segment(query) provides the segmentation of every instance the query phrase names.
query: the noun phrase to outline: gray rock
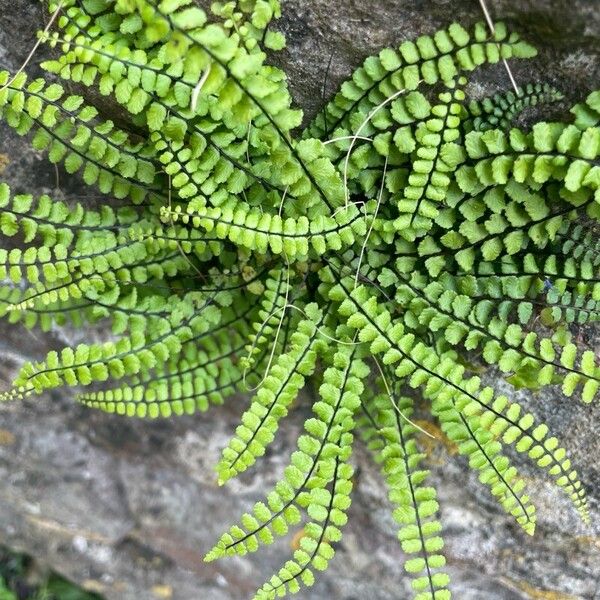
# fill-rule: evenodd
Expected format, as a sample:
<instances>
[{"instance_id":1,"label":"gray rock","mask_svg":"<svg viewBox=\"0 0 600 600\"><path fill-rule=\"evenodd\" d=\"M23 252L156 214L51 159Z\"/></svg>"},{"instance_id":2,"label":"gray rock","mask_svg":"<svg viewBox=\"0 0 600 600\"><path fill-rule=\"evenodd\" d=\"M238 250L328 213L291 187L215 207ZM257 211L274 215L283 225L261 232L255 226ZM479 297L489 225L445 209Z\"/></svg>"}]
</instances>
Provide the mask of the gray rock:
<instances>
[{"instance_id":1,"label":"gray rock","mask_svg":"<svg viewBox=\"0 0 600 600\"><path fill-rule=\"evenodd\" d=\"M257 555L205 564L201 558L221 533L280 477L311 398L306 395L263 461L249 473L220 490L212 469L247 400L236 396L225 407L197 417L157 422L138 422L84 410L59 393L0 408L0 542L26 552L109 599L243 600L279 566L283 554L290 552L290 540L283 540ZM564 399L557 390L548 390L525 399L565 442L589 492L593 525L583 527L564 497L541 474L526 464L522 467L538 506L539 527L533 539L524 534L503 514L461 459L449 454L442 443L429 444L429 461L441 500L449 566L456 598L463 600L567 600L600 598L600 492L598 408ZM320 109L323 86L328 98L364 57L386 45L429 32L455 19L467 24L482 18L476 0L363 1L287 0L279 27L288 35L288 48L276 58L289 74L295 98L309 118ZM597 0L488 0L493 15L503 17L541 49L537 59L512 66L518 82L550 81L566 92L568 102L579 100L600 84L600 13ZM331 567L312 590L302 593L306 599L384 600L408 597L409 585L401 568L402 554L396 539L381 479L359 443L356 458L360 473L344 541ZM2 176L17 191L52 192L69 197L94 194L49 164L4 126L0 127L0 169L7 160ZM24 0L0 0L0 64L14 70L34 43L34 30L45 22L37 4ZM23 360L42 357L46 350L73 341L77 333L61 329L44 336L1 324L0 377L7 382ZM510 83L501 65L486 69L471 86L473 94L508 89ZM513 395L517 395L497 376L495 385ZM598 349L598 332L589 331L591 343ZM39 52L29 68L34 70L43 52ZM552 115L562 113L566 104L553 109ZM326 67L332 53L331 70L326 78Z\"/></svg>"}]
</instances>

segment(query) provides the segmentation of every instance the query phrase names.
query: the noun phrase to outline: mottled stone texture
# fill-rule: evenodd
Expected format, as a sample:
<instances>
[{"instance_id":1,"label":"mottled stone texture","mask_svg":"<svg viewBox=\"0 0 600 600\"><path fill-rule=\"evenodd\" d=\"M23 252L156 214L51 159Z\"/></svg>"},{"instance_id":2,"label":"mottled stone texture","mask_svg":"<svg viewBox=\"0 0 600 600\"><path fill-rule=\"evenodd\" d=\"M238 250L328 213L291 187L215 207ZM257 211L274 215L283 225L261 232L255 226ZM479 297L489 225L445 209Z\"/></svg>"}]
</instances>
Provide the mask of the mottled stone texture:
<instances>
[{"instance_id":1,"label":"mottled stone texture","mask_svg":"<svg viewBox=\"0 0 600 600\"><path fill-rule=\"evenodd\" d=\"M308 408L309 398L302 402L263 461L239 480L219 490L212 469L247 400L235 397L226 408L192 418L153 423L130 421L81 409L60 392L20 404L0 406L0 542L27 552L85 586L101 591L107 599L244 600L279 564L291 541L285 540L257 555L205 565L200 558L220 533L279 477ZM540 511L537 535L529 539L498 508L461 459L448 453L440 442L429 443L429 460L439 491L455 597L460 600L575 599L600 598L600 474L599 409L565 399L551 389L527 399L572 450L573 460L588 487L594 524L588 528L580 524L565 498L536 470L523 466ZM466 25L482 17L477 0L288 0L280 27L286 32L290 45L277 59L289 74L295 98L310 116L318 110L329 57L333 54L331 72L324 91L328 97L361 59L385 45L436 29L456 18ZM513 66L517 81L551 81L575 101L600 84L600 6L597 0L488 0L493 16L505 18L541 49L539 59ZM402 554L397 543L381 480L359 444L356 459L360 472L349 524L337 558L317 585L301 597L308 599L387 600L410 597L402 569ZM94 194L48 164L22 140L0 125L0 170L16 191L54 192L58 175L59 195ZM33 0L0 0L0 65L14 70L34 42L34 29L44 24L41 10ZM46 349L79 339L83 334L60 330L45 336L2 324L0 330L0 378L7 380L24 358L41 358ZM470 91L480 93L509 87L507 76L499 64L480 73ZM598 349L598 332L586 331L590 344ZM509 394L515 394L498 378L497 385ZM551 109L553 116L564 111L565 105Z\"/></svg>"}]
</instances>

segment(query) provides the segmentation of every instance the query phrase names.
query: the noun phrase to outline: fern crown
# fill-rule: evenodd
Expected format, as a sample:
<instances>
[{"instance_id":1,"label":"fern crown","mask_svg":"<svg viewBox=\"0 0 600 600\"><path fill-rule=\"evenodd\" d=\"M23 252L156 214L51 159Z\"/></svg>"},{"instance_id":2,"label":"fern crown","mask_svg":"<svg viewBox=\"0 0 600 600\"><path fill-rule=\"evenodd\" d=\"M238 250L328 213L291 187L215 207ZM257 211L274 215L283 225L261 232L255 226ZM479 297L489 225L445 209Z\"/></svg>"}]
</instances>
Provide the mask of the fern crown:
<instances>
[{"instance_id":1,"label":"fern crown","mask_svg":"<svg viewBox=\"0 0 600 600\"><path fill-rule=\"evenodd\" d=\"M479 100L467 99L465 78L482 64L532 57L536 51L499 22L491 36L482 22L467 30L458 24L384 50L364 62L312 122L303 125L303 113L294 107L285 74L266 59L285 45L285 37L270 26L281 14L278 0L215 2L207 12L185 0L65 0L60 8L57 30L42 36L59 54L44 63L48 81L0 72L0 117L50 159L106 195L107 202L96 207L13 193L0 184L0 317L44 330L69 322L79 328L106 322L112 329L105 342L65 347L22 367L3 399L16 399L71 385L84 405L120 415L154 418L205 411L239 391L255 391L216 469L221 484L251 467L266 451L309 377L319 390L281 481L213 545L205 560L255 551L299 526L303 532L293 556L256 592L256 600L273 599L311 584L332 558L346 522L354 485L352 453L357 436L368 446L385 479L415 600L450 598L437 496L430 483L415 412L427 411L495 498L526 532L534 533L535 507L509 451L527 454L568 495L584 520L589 519L585 492L561 442L525 407L499 393L480 379L481 365L497 368L514 387L534 389L560 383L563 393L592 403L600 387L598 357L577 343L573 328L598 320L600 309L600 249L597 222L600 216L600 91L573 107L571 122L538 122L527 130L511 125L524 108L561 99L560 91L540 83ZM79 95L68 94L55 77L96 89L128 115L120 127Z\"/></svg>"}]
</instances>

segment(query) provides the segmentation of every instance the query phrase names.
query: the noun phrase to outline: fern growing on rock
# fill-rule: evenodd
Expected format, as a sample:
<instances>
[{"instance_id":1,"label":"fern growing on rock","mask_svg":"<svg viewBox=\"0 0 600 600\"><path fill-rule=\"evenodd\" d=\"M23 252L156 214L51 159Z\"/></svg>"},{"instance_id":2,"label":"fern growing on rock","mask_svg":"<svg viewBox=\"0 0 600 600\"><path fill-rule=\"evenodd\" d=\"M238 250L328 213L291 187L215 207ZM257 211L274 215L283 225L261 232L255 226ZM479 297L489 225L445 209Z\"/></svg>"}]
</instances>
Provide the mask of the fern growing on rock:
<instances>
[{"instance_id":1,"label":"fern growing on rock","mask_svg":"<svg viewBox=\"0 0 600 600\"><path fill-rule=\"evenodd\" d=\"M518 388L561 384L564 394L591 402L599 395L600 367L592 350L579 347L569 326L597 321L600 313L600 248L597 238L600 213L600 91L572 109L572 122L538 122L529 129L512 127L513 119L526 107L560 99L560 91L539 83L481 100L468 100L465 91L468 74L483 64L534 56L535 50L499 22L491 36L482 22L467 30L458 24L381 51L359 67L314 121L302 127L302 111L294 108L284 72L268 63L267 55L284 47L284 36L269 27L281 12L278 0L215 2L207 12L184 0L65 0L59 5L58 28L42 38L61 53L42 65L49 73L98 91L123 108L127 124L119 127L78 95L71 95L55 81L0 74L0 115L9 126L111 200L96 208L16 194L1 184L0 316L45 330L68 321L78 328L108 322L113 334L105 341L52 351L43 360L23 365L5 399L17 399L61 386L74 386L82 404L120 415L155 418L204 411L237 392L255 391L217 467L220 484L250 468L265 452L309 377L319 390L281 481L217 541L205 560L255 551L294 528L304 527L297 551L257 592L256 599L275 598L313 583L316 571L326 570L346 523L353 487L352 450L358 436L364 440L384 475L415 600L450 598L436 491L430 485L411 414L428 410L495 498L527 533L535 531L535 507L508 452L526 453L569 496L584 520L589 519L585 492L561 442L525 408L481 382L476 364L497 368Z\"/></svg>"}]
</instances>

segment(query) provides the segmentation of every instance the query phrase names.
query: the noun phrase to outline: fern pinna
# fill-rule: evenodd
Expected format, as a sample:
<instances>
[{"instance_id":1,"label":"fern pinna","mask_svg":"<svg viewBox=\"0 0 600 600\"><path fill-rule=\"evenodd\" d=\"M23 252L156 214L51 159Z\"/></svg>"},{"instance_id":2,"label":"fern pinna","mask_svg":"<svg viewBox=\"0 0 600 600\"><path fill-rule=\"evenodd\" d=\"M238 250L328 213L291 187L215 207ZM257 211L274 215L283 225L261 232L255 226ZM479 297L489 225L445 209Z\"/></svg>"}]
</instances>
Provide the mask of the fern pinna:
<instances>
[{"instance_id":1,"label":"fern pinna","mask_svg":"<svg viewBox=\"0 0 600 600\"><path fill-rule=\"evenodd\" d=\"M562 98L559 91L539 83L481 100L466 99L466 75L484 63L534 56L535 50L499 22L491 36L482 22L467 30L458 24L384 50L364 62L314 120L302 129L303 113L293 106L284 72L268 63L267 53L284 47L284 35L269 27L281 12L278 0L217 1L206 12L187 0L65 0L49 9L58 11L57 30L42 34L44 41L61 52L43 65L48 72L112 98L129 117L121 128L55 81L0 74L0 115L18 134L31 134L33 145L107 196L107 205L91 207L12 193L1 185L0 314L12 322L46 330L68 321L79 328L106 321L114 334L107 341L50 352L42 362L25 364L4 399L16 399L61 386L77 386L77 398L85 405L121 415L154 418L204 411L237 392L255 392L217 468L220 484L249 468L266 450L308 378L317 382L318 394L281 481L215 543L206 560L250 552L297 527L304 530L296 551L255 595L257 599L275 598L314 582L314 572L325 570L346 523L353 484L352 450L356 436L363 438L383 472L416 600L450 598L436 492L431 486L411 414L427 409L506 511L530 534L535 529L535 508L509 454L511 448L533 459L571 499L584 520L589 519L584 489L560 441L525 408L485 385L477 375L476 363L498 368L515 386L532 388L561 383L564 394L592 402L599 392L600 369L593 351L578 346L572 325L596 321L600 312L600 251L597 221L600 216L600 91L573 108L571 123L540 122L525 130L511 126L521 109Z\"/></svg>"}]
</instances>

